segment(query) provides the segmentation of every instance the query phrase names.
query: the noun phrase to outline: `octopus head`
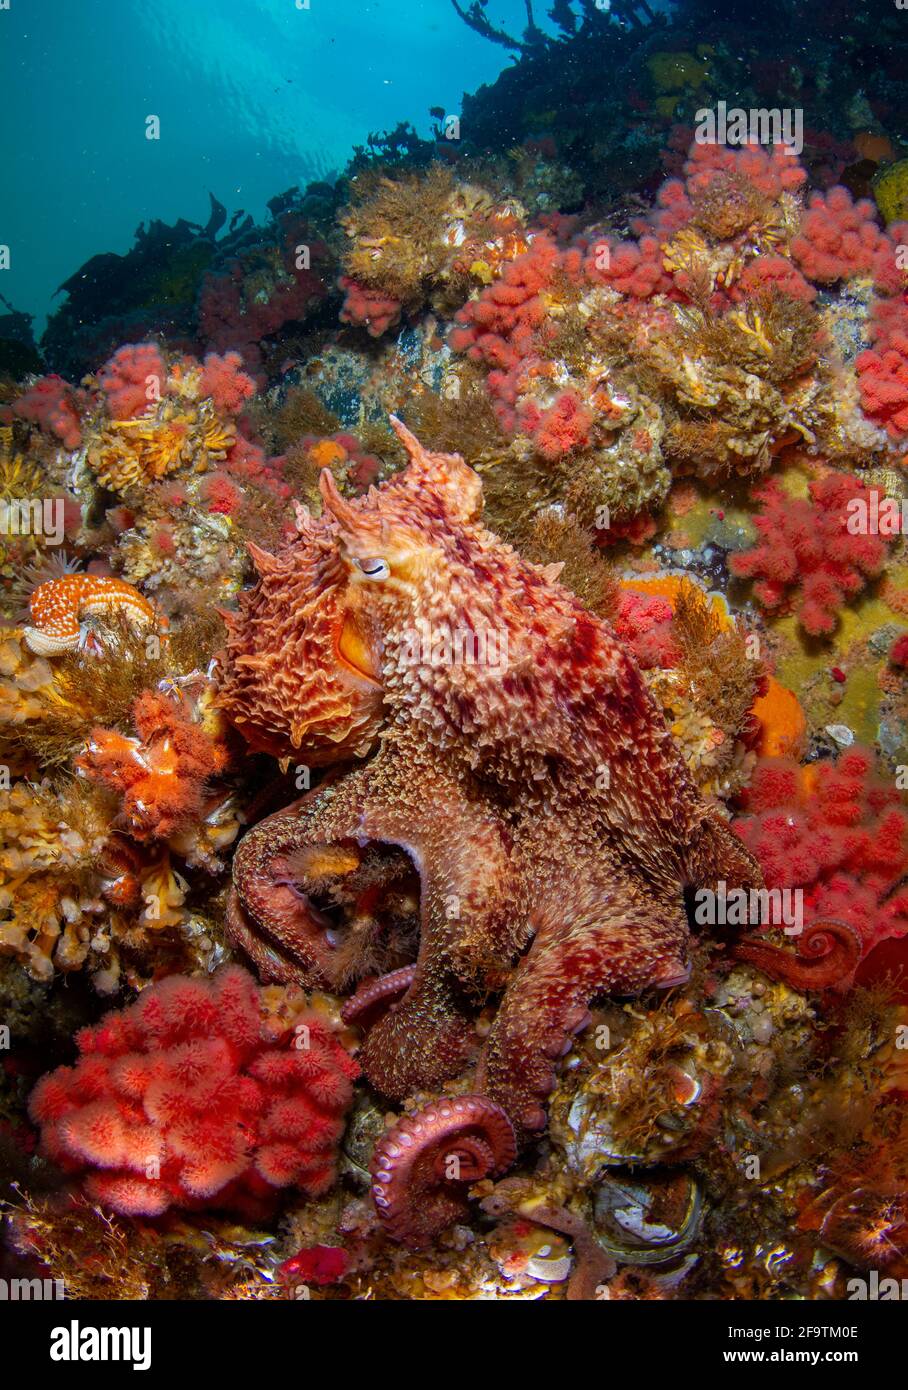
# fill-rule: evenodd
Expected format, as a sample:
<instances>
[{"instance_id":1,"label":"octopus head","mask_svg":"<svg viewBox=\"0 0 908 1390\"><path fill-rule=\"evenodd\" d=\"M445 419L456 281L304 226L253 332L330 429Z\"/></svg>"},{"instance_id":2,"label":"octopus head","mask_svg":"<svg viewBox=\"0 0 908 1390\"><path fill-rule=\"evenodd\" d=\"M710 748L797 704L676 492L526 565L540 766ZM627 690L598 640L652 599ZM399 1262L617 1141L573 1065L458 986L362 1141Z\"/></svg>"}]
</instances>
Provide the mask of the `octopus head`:
<instances>
[{"instance_id":1,"label":"octopus head","mask_svg":"<svg viewBox=\"0 0 908 1390\"><path fill-rule=\"evenodd\" d=\"M482 505L479 477L456 456L427 453L399 421L392 421L411 458L408 468L362 498L344 499L327 469L319 480L325 510L319 519L299 507L296 539L274 556L250 544L258 582L240 597L238 613L225 615L229 638L220 662L218 702L254 748L282 757L302 756L315 765L369 753L385 720L388 681L397 675L399 648L423 616L427 625L432 596L446 593L459 526L474 516Z\"/></svg>"},{"instance_id":2,"label":"octopus head","mask_svg":"<svg viewBox=\"0 0 908 1390\"><path fill-rule=\"evenodd\" d=\"M456 612L465 552L464 526L480 514L482 497L480 479L459 456L429 453L395 416L391 422L410 455L407 468L361 499L349 500L340 495L331 473L325 470L319 480L325 511L335 526L339 557L346 573L345 618L339 646L343 656L361 671L386 686L399 674L402 651L418 642L440 619Z\"/></svg>"},{"instance_id":3,"label":"octopus head","mask_svg":"<svg viewBox=\"0 0 908 1390\"><path fill-rule=\"evenodd\" d=\"M281 758L299 757L314 766L365 754L372 748L383 720L381 688L363 651L356 648L345 622L346 569L341 561L333 525L299 510L297 537L275 556L250 543L249 550L258 575L255 585L241 594L237 612L223 614L228 630L226 649L219 657L217 701L253 748Z\"/></svg>"}]
</instances>

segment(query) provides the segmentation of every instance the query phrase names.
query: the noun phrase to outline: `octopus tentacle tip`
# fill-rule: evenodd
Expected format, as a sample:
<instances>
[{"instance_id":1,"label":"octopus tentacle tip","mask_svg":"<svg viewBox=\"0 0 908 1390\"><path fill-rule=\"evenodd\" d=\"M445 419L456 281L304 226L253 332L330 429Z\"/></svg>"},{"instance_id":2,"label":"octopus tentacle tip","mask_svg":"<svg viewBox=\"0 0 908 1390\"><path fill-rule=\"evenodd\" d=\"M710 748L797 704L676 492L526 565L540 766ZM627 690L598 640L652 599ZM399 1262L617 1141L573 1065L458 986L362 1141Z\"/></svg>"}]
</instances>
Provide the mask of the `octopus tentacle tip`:
<instances>
[{"instance_id":1,"label":"octopus tentacle tip","mask_svg":"<svg viewBox=\"0 0 908 1390\"><path fill-rule=\"evenodd\" d=\"M420 446L416 437L403 422L400 417L393 413L389 415L389 422L400 440L412 456Z\"/></svg>"},{"instance_id":2,"label":"octopus tentacle tip","mask_svg":"<svg viewBox=\"0 0 908 1390\"><path fill-rule=\"evenodd\" d=\"M855 927L841 919L821 919L807 925L797 940L794 953L758 938L745 938L732 944L730 952L733 958L751 963L772 978L783 982L800 991L840 989L849 984L860 961L863 949L862 937Z\"/></svg>"},{"instance_id":3,"label":"octopus tentacle tip","mask_svg":"<svg viewBox=\"0 0 908 1390\"><path fill-rule=\"evenodd\" d=\"M388 1236L415 1249L423 1246L466 1211L466 1185L505 1172L517 1158L515 1130L503 1109L483 1095L464 1095L435 1102L412 1114L403 1116L377 1143L371 1163L373 1200Z\"/></svg>"}]
</instances>

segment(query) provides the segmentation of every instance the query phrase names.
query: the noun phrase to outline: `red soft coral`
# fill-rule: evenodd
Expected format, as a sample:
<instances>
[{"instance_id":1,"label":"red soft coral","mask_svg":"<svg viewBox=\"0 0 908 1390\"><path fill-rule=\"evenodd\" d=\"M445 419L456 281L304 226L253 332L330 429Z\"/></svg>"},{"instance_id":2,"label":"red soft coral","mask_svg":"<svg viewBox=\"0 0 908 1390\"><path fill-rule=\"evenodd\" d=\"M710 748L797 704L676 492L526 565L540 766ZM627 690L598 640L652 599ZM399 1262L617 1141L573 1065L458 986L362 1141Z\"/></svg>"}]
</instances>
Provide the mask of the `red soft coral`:
<instances>
[{"instance_id":1,"label":"red soft coral","mask_svg":"<svg viewBox=\"0 0 908 1390\"><path fill-rule=\"evenodd\" d=\"M242 504L243 496L241 491L224 471L218 470L205 477L200 485L200 493L211 512L232 517L239 509Z\"/></svg>"},{"instance_id":2,"label":"red soft coral","mask_svg":"<svg viewBox=\"0 0 908 1390\"><path fill-rule=\"evenodd\" d=\"M646 299L657 293L667 293L672 287L672 280L664 269L662 245L654 235L643 235L639 242L623 241L611 246L606 243L594 243L584 265L587 274L594 283L598 281L607 284L620 293L636 299Z\"/></svg>"},{"instance_id":3,"label":"red soft coral","mask_svg":"<svg viewBox=\"0 0 908 1390\"><path fill-rule=\"evenodd\" d=\"M706 188L718 172L734 173L748 181L767 198L775 200L784 192L795 192L805 183L807 175L793 150L785 144L777 144L768 149L757 143L732 147L708 143L693 143L685 167L688 192L699 192Z\"/></svg>"},{"instance_id":4,"label":"red soft coral","mask_svg":"<svg viewBox=\"0 0 908 1390\"><path fill-rule=\"evenodd\" d=\"M82 436L77 392L58 375L50 375L38 379L24 394L14 401L12 407L13 413L22 419L35 424L41 429L56 435L67 449L77 449L82 441Z\"/></svg>"},{"instance_id":5,"label":"red soft coral","mask_svg":"<svg viewBox=\"0 0 908 1390\"><path fill-rule=\"evenodd\" d=\"M695 142L690 149L684 167L685 180L668 179L657 193L657 209L649 222L641 222L636 229L645 231L650 225L662 240L670 238L694 216L693 197L704 193L717 176L731 174L751 184L758 192L771 201L777 200L783 192L796 192L808 177L794 153L785 145L777 145L767 150L757 144L731 148L720 144Z\"/></svg>"},{"instance_id":6,"label":"red soft coral","mask_svg":"<svg viewBox=\"0 0 908 1390\"><path fill-rule=\"evenodd\" d=\"M854 202L847 188L837 185L824 194L814 193L803 217L799 234L791 241L791 253L809 279L824 284L861 275L872 276L880 289L894 289L895 255L893 243L878 224L875 205L868 198Z\"/></svg>"},{"instance_id":7,"label":"red soft coral","mask_svg":"<svg viewBox=\"0 0 908 1390\"><path fill-rule=\"evenodd\" d=\"M627 587L621 591L613 625L616 633L632 650L642 669L674 667L678 662L679 653L672 629L673 609L667 599L657 594L649 594Z\"/></svg>"},{"instance_id":8,"label":"red soft coral","mask_svg":"<svg viewBox=\"0 0 908 1390\"><path fill-rule=\"evenodd\" d=\"M855 747L842 754L836 763L822 762L803 768L789 759L760 759L745 797L745 813L732 826L761 864L768 887L800 888L804 894L805 922L827 918L842 919L858 929L864 943L864 955L883 939L908 935L908 889L900 885L908 869L908 812L890 780L880 776L872 750Z\"/></svg>"},{"instance_id":9,"label":"red soft coral","mask_svg":"<svg viewBox=\"0 0 908 1390\"><path fill-rule=\"evenodd\" d=\"M107 399L108 413L116 420L132 419L148 410L151 405L166 393L168 371L159 349L154 343L124 345L98 372L98 382Z\"/></svg>"},{"instance_id":10,"label":"red soft coral","mask_svg":"<svg viewBox=\"0 0 908 1390\"><path fill-rule=\"evenodd\" d=\"M889 660L891 664L899 668L904 669L908 668L908 632L900 635L893 643L889 653Z\"/></svg>"},{"instance_id":11,"label":"red soft coral","mask_svg":"<svg viewBox=\"0 0 908 1390\"><path fill-rule=\"evenodd\" d=\"M519 394L540 364L540 354L546 340L556 332L555 324L549 321L541 294L554 283L557 274L579 274L581 264L580 251L563 253L548 234L539 234L525 253L506 266L500 278L484 290L477 299L469 301L455 316L458 326L452 330L449 341L452 348L491 368L486 382L500 424L507 433L528 425L526 415L519 423L515 407Z\"/></svg>"},{"instance_id":12,"label":"red soft coral","mask_svg":"<svg viewBox=\"0 0 908 1390\"><path fill-rule=\"evenodd\" d=\"M222 356L212 353L206 354L199 383L199 395L210 397L217 408L230 415L237 415L245 402L255 394L256 387L253 379L243 372L243 358L238 352L229 351Z\"/></svg>"},{"instance_id":13,"label":"red soft coral","mask_svg":"<svg viewBox=\"0 0 908 1390\"><path fill-rule=\"evenodd\" d=\"M278 216L279 240L277 246L271 237L244 250L223 272L207 274L199 298L199 332L201 340L217 352L231 350L241 353L247 369L263 382L261 342L289 322L305 319L314 304L325 297L327 290L319 270L329 259L328 249L297 214L287 212Z\"/></svg>"},{"instance_id":14,"label":"red soft coral","mask_svg":"<svg viewBox=\"0 0 908 1390\"><path fill-rule=\"evenodd\" d=\"M341 322L366 328L370 336L377 337L399 322L403 306L400 301L379 291L364 286L348 276L341 276L338 282L346 294L340 313Z\"/></svg>"},{"instance_id":15,"label":"red soft coral","mask_svg":"<svg viewBox=\"0 0 908 1390\"><path fill-rule=\"evenodd\" d=\"M86 749L75 764L81 773L123 794L123 815L130 834L138 840L167 839L198 816L202 808L206 781L225 769L227 757L223 744L209 736L182 707L163 692L144 691L133 705L133 720L138 736L134 739L104 728L94 729Z\"/></svg>"},{"instance_id":16,"label":"red soft coral","mask_svg":"<svg viewBox=\"0 0 908 1390\"><path fill-rule=\"evenodd\" d=\"M583 447L588 441L593 421L593 415L582 406L580 399L575 392L565 391L558 396L554 403L548 410L531 414L525 411L520 414L520 423L532 437L540 454L549 461L555 461Z\"/></svg>"},{"instance_id":17,"label":"red soft coral","mask_svg":"<svg viewBox=\"0 0 908 1390\"><path fill-rule=\"evenodd\" d=\"M859 354L855 363L864 413L887 431L893 439L900 440L908 436L908 305L901 297L879 300L872 309L869 332L876 346Z\"/></svg>"},{"instance_id":18,"label":"red soft coral","mask_svg":"<svg viewBox=\"0 0 908 1390\"><path fill-rule=\"evenodd\" d=\"M30 1098L30 1118L40 1126L43 1151L70 1173L80 1175L90 1198L128 1216L158 1216L172 1207L236 1209L253 1218L269 1212L279 1188L293 1186L317 1196L334 1182L337 1148L358 1067L320 1017L309 1012L296 1016L293 1027L273 1037L263 1023L260 990L245 969L229 965L208 981L174 975L147 989L136 1003L76 1035L81 1056L74 1067L61 1067L40 1080Z\"/></svg>"},{"instance_id":19,"label":"red soft coral","mask_svg":"<svg viewBox=\"0 0 908 1390\"><path fill-rule=\"evenodd\" d=\"M785 256L777 255L760 255L747 264L732 289L731 296L736 301L744 300L761 291L776 290L794 299L809 303L815 299L817 291Z\"/></svg>"},{"instance_id":20,"label":"red soft coral","mask_svg":"<svg viewBox=\"0 0 908 1390\"><path fill-rule=\"evenodd\" d=\"M754 520L761 539L755 547L730 557L732 574L755 579L754 593L763 605L774 610L792 602L805 630L814 636L833 632L839 609L882 570L892 538L850 531L851 506L859 498L872 506L872 491L851 474L831 473L810 484L810 500L789 497L775 480L755 490L764 507Z\"/></svg>"}]
</instances>

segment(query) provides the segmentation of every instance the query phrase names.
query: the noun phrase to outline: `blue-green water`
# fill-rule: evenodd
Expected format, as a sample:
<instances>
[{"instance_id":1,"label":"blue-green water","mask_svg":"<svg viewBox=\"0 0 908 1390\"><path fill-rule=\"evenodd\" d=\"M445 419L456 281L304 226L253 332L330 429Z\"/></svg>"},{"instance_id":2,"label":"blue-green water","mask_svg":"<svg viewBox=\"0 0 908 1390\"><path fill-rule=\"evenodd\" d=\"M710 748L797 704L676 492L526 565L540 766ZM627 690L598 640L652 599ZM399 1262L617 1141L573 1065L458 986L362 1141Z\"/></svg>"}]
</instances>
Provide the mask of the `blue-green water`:
<instances>
[{"instance_id":1,"label":"blue-green water","mask_svg":"<svg viewBox=\"0 0 908 1390\"><path fill-rule=\"evenodd\" d=\"M57 286L93 253L126 250L139 223L149 218L207 220L210 190L232 211L241 207L260 219L266 200L282 189L337 172L367 135L409 120L426 135L432 106L458 111L462 94L494 78L510 60L507 49L487 42L462 24L448 0L310 0L307 9L293 0L51 0L11 0L8 11L0 7L0 127L3 133L4 173L0 188L1 242L11 247L11 264L0 289L16 306L36 315L38 332ZM490 13L499 24L519 32L525 19L523 0L495 0ZM160 140L146 139L147 116L160 117Z\"/></svg>"}]
</instances>

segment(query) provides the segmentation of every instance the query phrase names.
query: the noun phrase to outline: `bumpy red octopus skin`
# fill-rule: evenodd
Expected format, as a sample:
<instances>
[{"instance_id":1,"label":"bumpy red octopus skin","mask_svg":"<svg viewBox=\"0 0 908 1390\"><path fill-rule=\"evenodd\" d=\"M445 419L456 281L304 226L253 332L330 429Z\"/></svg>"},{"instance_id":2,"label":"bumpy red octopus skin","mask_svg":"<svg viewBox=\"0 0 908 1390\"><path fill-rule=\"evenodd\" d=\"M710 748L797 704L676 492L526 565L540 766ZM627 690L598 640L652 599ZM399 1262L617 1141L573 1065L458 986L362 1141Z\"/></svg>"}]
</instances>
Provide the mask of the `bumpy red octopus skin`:
<instances>
[{"instance_id":1,"label":"bumpy red octopus skin","mask_svg":"<svg viewBox=\"0 0 908 1390\"><path fill-rule=\"evenodd\" d=\"M504 1112L483 1096L465 1095L427 1106L415 1115L403 1117L376 1145L371 1162L373 1199L390 1237L405 1240L413 1248L429 1243L437 1232L465 1213L467 1185L502 1172L512 1165L518 1152L513 1130Z\"/></svg>"},{"instance_id":2,"label":"bumpy red octopus skin","mask_svg":"<svg viewBox=\"0 0 908 1390\"><path fill-rule=\"evenodd\" d=\"M291 759L308 757L308 729L322 761L331 739L342 758L370 746L375 754L307 804L297 828L297 846L379 841L406 849L421 876L420 945L411 988L367 1033L361 1061L368 1079L396 1100L460 1074L474 1049L476 1003L501 990L501 1003L479 1061L476 1086L510 1118L518 1143L542 1128L557 1061L585 1020L592 997L670 986L686 978L690 936L683 894L692 887L762 887L760 869L715 809L702 801L631 653L557 581L558 567L533 566L482 526L480 478L457 457L429 453L397 422L409 467L355 502L341 498L328 473L321 478L326 514L317 522L304 515L299 538L278 555L257 559L260 583L240 600L222 663L221 704L253 741ZM233 866L239 907L259 930L280 936L282 923L256 918L248 866L268 867L257 846L272 835L267 823L246 835ZM326 672L296 669L305 659L326 663ZM295 952L294 923L283 944Z\"/></svg>"},{"instance_id":3,"label":"bumpy red octopus skin","mask_svg":"<svg viewBox=\"0 0 908 1390\"><path fill-rule=\"evenodd\" d=\"M323 921L297 884L290 882L286 858L298 846L298 814L311 795L260 821L255 839L244 841L245 854L234 862L234 884L228 900L225 924L229 940L251 958L264 981L326 987L331 983L330 948L325 936Z\"/></svg>"},{"instance_id":4,"label":"bumpy red octopus skin","mask_svg":"<svg viewBox=\"0 0 908 1390\"><path fill-rule=\"evenodd\" d=\"M728 952L733 958L753 964L770 977L785 982L798 991L813 991L841 988L849 984L860 961L863 945L860 933L849 924L836 920L820 920L807 925L796 941L796 954L756 938L744 938L731 944Z\"/></svg>"}]
</instances>

